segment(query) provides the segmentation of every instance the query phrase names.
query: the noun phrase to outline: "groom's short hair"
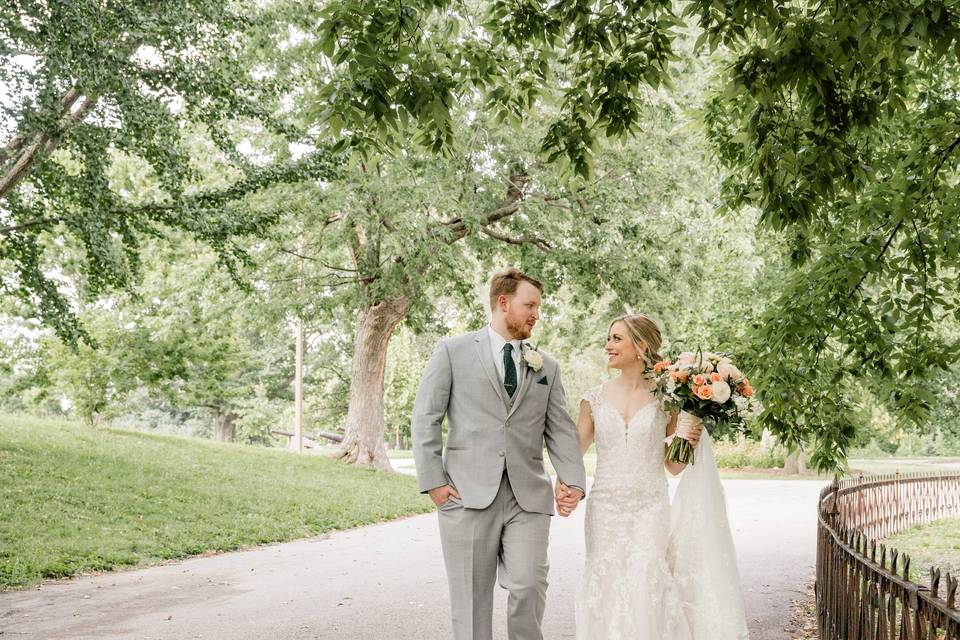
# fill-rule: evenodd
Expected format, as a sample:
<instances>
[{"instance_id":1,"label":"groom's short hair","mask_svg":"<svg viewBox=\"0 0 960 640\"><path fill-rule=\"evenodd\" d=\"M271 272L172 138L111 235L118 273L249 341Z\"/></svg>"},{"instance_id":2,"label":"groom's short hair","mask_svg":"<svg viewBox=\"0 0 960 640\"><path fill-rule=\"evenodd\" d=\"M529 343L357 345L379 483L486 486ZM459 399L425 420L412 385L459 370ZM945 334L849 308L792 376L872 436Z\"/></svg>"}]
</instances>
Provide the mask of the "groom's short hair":
<instances>
[{"instance_id":1,"label":"groom's short hair","mask_svg":"<svg viewBox=\"0 0 960 640\"><path fill-rule=\"evenodd\" d=\"M544 291L544 286L540 282L516 268L510 268L494 273L490 281L490 306L491 310L495 309L500 295L511 296L515 294L521 281L525 281L537 288L542 294Z\"/></svg>"}]
</instances>

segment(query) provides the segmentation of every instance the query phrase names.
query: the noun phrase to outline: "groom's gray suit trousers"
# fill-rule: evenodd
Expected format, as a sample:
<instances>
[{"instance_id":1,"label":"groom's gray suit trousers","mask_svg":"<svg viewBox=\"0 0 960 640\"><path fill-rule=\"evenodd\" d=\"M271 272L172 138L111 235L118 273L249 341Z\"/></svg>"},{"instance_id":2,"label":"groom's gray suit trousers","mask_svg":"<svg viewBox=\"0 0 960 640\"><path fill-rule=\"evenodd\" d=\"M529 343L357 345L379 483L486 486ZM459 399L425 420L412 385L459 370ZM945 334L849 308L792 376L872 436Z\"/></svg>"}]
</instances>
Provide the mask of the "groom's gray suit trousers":
<instances>
[{"instance_id":1,"label":"groom's gray suit trousers","mask_svg":"<svg viewBox=\"0 0 960 640\"><path fill-rule=\"evenodd\" d=\"M547 550L550 522L550 515L522 510L518 504L505 470L496 498L485 509L467 509L458 501L452 498L439 507L438 516L442 546L450 590L454 640L491 640L493 599L495 582L508 591L508 639L513 640L542 640L541 624L545 607L548 569Z\"/></svg>"}]
</instances>

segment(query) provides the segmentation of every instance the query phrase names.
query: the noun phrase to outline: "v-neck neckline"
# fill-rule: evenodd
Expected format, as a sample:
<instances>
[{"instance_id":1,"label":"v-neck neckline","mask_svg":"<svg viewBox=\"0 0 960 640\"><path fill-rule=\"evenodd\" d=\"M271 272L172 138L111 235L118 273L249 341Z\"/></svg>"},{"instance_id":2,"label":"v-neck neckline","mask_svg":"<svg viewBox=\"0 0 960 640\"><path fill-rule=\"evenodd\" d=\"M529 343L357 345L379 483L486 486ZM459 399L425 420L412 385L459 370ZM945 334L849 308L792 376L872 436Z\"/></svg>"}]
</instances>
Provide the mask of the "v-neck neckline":
<instances>
[{"instance_id":1,"label":"v-neck neckline","mask_svg":"<svg viewBox=\"0 0 960 640\"><path fill-rule=\"evenodd\" d=\"M656 404L657 402L656 398L645 404L634 412L632 416L628 419L625 419L618 409L614 406L612 402L607 399L604 394L604 385L601 385L599 393L599 397L620 419L623 424L624 431L628 431L632 423L637 416L651 406Z\"/></svg>"}]
</instances>

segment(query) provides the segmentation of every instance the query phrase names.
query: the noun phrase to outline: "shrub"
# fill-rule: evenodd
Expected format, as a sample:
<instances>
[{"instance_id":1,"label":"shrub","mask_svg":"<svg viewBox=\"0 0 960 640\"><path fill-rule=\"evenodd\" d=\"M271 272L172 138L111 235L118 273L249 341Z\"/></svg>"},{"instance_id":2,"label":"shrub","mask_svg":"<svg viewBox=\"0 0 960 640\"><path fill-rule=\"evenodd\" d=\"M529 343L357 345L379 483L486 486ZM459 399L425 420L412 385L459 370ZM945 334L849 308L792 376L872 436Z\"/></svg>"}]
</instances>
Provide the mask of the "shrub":
<instances>
[{"instance_id":1,"label":"shrub","mask_svg":"<svg viewBox=\"0 0 960 640\"><path fill-rule=\"evenodd\" d=\"M725 468L742 468L746 467L761 468L783 468L787 452L784 447L777 445L769 446L757 441L744 440L736 443L722 442L714 442L714 451L718 467Z\"/></svg>"}]
</instances>

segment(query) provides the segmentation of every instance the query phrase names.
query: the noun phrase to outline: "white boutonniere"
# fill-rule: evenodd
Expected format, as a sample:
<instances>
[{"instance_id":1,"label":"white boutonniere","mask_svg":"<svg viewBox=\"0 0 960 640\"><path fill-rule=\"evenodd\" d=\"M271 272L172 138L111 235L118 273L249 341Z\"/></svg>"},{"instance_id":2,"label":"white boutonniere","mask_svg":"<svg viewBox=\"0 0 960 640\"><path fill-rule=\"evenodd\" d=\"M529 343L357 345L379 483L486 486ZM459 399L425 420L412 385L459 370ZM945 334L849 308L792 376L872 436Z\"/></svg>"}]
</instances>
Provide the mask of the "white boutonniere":
<instances>
[{"instance_id":1,"label":"white boutonniere","mask_svg":"<svg viewBox=\"0 0 960 640\"><path fill-rule=\"evenodd\" d=\"M543 357L533 348L524 349L523 359L530 368L535 372L537 372L541 370L543 366Z\"/></svg>"}]
</instances>

